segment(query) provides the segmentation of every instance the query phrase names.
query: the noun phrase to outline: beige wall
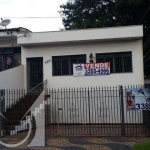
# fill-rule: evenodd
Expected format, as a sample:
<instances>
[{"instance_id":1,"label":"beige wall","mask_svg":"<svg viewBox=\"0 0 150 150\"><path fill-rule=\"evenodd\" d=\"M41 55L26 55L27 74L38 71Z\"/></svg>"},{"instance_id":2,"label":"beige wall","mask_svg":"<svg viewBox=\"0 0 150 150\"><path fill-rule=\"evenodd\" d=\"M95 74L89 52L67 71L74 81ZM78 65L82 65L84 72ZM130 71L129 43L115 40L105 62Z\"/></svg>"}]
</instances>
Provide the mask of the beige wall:
<instances>
[{"instance_id":1,"label":"beige wall","mask_svg":"<svg viewBox=\"0 0 150 150\"><path fill-rule=\"evenodd\" d=\"M71 87L75 87L96 86L111 86L139 84L144 84L143 65L143 51L142 40L121 40L119 41L115 41L109 42L111 41L99 42L78 43L70 44L58 45L36 46L26 46L22 47L22 63L25 67L24 74L24 81L25 89L27 86L27 73L26 58L39 57L43 57L44 76L44 80L48 78L48 87L50 88ZM94 76L81 77L65 76L52 76L52 56L69 55L83 54L87 54L87 62L89 62L88 60L90 53L94 53L92 54L99 53L124 52L126 51L132 51L133 72L131 73L116 73L108 75ZM50 59L50 63L46 64L44 62Z\"/></svg>"}]
</instances>

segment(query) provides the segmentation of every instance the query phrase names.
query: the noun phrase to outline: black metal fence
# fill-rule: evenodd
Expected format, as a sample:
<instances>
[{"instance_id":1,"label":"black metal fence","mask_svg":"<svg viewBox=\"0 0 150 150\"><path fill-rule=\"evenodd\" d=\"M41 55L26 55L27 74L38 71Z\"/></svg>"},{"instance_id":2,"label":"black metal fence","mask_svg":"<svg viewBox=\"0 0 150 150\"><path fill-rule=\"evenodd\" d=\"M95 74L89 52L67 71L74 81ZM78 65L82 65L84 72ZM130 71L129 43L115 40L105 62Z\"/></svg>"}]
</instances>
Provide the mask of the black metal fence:
<instances>
[{"instance_id":1,"label":"black metal fence","mask_svg":"<svg viewBox=\"0 0 150 150\"><path fill-rule=\"evenodd\" d=\"M78 88L54 90L49 90L45 92L51 96L47 101L47 107L49 107L46 112L49 119L46 119L46 124L47 134L54 135L102 135L100 136L107 135L141 135L148 134L149 123L148 121L150 118L150 110L127 110L126 95L126 87L119 86L121 87L112 87ZM141 86L139 86L133 87L131 88L137 88Z\"/></svg>"},{"instance_id":2,"label":"black metal fence","mask_svg":"<svg viewBox=\"0 0 150 150\"><path fill-rule=\"evenodd\" d=\"M126 89L130 87L116 86L118 87L102 87L80 88L64 88L56 90L57 89L48 89L44 90L44 99L45 121L45 135L85 135L110 136L119 136L123 135L130 136L137 136L150 135L150 105L148 102L147 110L139 110L135 109L129 110L127 108L127 94ZM8 110L12 113L18 112L16 105L18 106L18 102L13 104L13 109L12 107L8 109L9 103L15 101L16 97L22 97L23 93L17 92L10 96L6 91L5 94L1 95L1 103L2 113L7 120L9 115ZM21 124L21 120L15 120L16 117L12 115L14 118L10 120L17 123L11 125L11 122L7 124L5 119L3 119L5 132L9 134L16 134L23 135L27 133L28 127L22 130L20 130L18 126ZM30 103L32 97L28 96L23 98L25 100L20 99L22 102L19 107L28 107L33 104ZM25 116L33 116L31 112L27 112ZM39 96L32 93L32 96L34 96L34 100ZM141 88L141 86L133 86L129 88ZM40 107L35 108L40 112ZM18 131L13 131L18 127ZM19 111L23 111L20 108ZM41 100L41 105L43 102Z\"/></svg>"}]
</instances>

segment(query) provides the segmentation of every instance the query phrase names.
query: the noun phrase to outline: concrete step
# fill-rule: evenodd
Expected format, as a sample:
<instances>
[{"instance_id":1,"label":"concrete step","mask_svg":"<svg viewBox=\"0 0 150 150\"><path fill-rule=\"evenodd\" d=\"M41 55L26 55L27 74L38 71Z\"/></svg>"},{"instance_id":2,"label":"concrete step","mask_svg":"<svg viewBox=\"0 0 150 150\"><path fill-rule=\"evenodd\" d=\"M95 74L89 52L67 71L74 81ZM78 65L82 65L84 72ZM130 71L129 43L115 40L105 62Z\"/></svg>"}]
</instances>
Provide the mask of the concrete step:
<instances>
[{"instance_id":1,"label":"concrete step","mask_svg":"<svg viewBox=\"0 0 150 150\"><path fill-rule=\"evenodd\" d=\"M11 132L10 130L10 135L16 135L17 133L17 131L16 130L12 130Z\"/></svg>"}]
</instances>

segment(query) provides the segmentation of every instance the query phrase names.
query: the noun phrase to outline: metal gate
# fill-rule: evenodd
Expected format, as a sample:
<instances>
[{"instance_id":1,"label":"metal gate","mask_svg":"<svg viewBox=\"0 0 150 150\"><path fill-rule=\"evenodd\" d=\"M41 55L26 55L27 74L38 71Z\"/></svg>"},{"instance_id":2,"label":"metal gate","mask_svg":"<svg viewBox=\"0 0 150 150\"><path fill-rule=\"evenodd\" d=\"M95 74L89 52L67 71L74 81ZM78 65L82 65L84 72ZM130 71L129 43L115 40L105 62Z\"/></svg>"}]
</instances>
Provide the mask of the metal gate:
<instances>
[{"instance_id":1,"label":"metal gate","mask_svg":"<svg viewBox=\"0 0 150 150\"><path fill-rule=\"evenodd\" d=\"M149 133L150 125L148 121L150 114L148 110L143 111L141 110L127 110L126 97L126 87L119 86L121 87L112 87L78 88L66 89L66 88L58 90L50 90L46 91L51 97L47 100L46 119L46 134L49 135L89 135L106 136L104 135L113 136L129 135L131 136L144 135Z\"/></svg>"}]
</instances>

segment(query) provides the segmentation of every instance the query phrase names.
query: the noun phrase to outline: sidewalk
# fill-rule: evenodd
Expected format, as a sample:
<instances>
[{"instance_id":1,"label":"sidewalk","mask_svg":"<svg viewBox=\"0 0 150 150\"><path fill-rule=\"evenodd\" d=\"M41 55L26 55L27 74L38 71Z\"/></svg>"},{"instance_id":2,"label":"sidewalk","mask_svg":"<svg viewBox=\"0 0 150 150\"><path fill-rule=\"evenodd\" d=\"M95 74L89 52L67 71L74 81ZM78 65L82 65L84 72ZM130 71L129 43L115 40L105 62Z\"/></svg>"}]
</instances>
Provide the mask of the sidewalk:
<instances>
[{"instance_id":1,"label":"sidewalk","mask_svg":"<svg viewBox=\"0 0 150 150\"><path fill-rule=\"evenodd\" d=\"M28 139L24 144L19 147L13 148L7 148L1 145L0 146L0 150L16 149L27 150L132 150L132 147L135 143L140 142L144 140L146 140L149 138L141 138L137 137L133 138L127 137L49 137L51 138L46 138L46 147L27 147L27 146L30 142L33 139ZM15 136L17 137L12 136L14 137L5 137L0 139L1 141L6 143L13 144L18 143L18 142L23 140L23 137Z\"/></svg>"}]
</instances>

